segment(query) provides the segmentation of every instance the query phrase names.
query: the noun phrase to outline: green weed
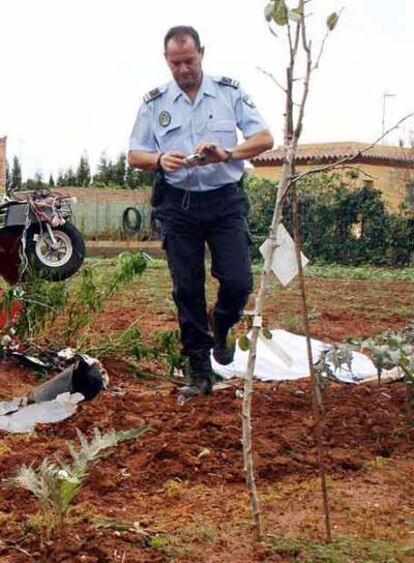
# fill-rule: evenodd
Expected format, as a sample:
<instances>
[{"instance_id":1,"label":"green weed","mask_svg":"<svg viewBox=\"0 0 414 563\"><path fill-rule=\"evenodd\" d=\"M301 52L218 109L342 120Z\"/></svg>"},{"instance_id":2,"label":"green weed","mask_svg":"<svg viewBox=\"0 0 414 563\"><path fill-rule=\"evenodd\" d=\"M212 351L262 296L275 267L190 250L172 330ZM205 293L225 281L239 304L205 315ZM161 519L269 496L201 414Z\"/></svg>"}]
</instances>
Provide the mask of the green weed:
<instances>
[{"instance_id":1,"label":"green weed","mask_svg":"<svg viewBox=\"0 0 414 563\"><path fill-rule=\"evenodd\" d=\"M288 556L292 558L291 560L303 563L349 563L353 562L364 563L398 563L404 561L404 557L401 549L392 542L380 540L366 540L349 536L336 536L330 544L310 540L294 538L269 538L269 542L272 550L275 554L282 556Z\"/></svg>"},{"instance_id":2,"label":"green weed","mask_svg":"<svg viewBox=\"0 0 414 563\"><path fill-rule=\"evenodd\" d=\"M55 463L46 458L36 469L31 466L22 465L17 469L16 474L5 481L8 485L25 488L35 496L39 504L39 512L36 518L41 536L41 544L48 542L55 531L62 528L66 517L73 502L89 473L90 465L100 457L103 451L118 444L122 441L134 439L149 429L146 425L129 431L102 433L95 427L93 439L89 442L83 433L77 430L80 447L76 448L71 442L66 443L72 459L71 464L57 457Z\"/></svg>"}]
</instances>

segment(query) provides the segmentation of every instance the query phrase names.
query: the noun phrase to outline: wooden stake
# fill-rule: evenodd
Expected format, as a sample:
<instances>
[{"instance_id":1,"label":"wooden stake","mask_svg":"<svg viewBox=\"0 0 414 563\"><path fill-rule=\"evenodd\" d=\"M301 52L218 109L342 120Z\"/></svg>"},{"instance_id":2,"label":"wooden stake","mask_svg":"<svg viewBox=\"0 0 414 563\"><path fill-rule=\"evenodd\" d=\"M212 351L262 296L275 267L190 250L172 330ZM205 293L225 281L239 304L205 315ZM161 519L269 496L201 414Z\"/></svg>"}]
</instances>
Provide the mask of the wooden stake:
<instances>
[{"instance_id":1,"label":"wooden stake","mask_svg":"<svg viewBox=\"0 0 414 563\"><path fill-rule=\"evenodd\" d=\"M326 479L325 454L323 444L322 426L323 420L325 414L319 380L316 374L313 362L311 340L310 336L308 310L304 277L301 256L301 245L296 188L296 184L292 184L291 194L293 217L293 228L295 247L298 269L298 275L302 305L304 331L306 340L308 364L312 387L312 406L314 422L314 432L318 455L318 460L325 521L326 541L330 544L332 537L331 530L329 500Z\"/></svg>"}]
</instances>

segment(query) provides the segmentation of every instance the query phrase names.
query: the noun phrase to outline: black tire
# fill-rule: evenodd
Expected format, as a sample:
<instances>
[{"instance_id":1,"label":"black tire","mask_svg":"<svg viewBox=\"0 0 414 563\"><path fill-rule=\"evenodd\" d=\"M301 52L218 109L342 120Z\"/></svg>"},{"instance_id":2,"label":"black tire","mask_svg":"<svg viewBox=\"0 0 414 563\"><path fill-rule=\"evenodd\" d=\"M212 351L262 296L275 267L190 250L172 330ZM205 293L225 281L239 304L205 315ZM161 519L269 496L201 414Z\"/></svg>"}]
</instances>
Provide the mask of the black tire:
<instances>
[{"instance_id":1,"label":"black tire","mask_svg":"<svg viewBox=\"0 0 414 563\"><path fill-rule=\"evenodd\" d=\"M122 226L124 233L128 235L132 235L136 234L141 230L142 222L142 216L139 210L135 207L127 207L124 211L122 215Z\"/></svg>"},{"instance_id":2,"label":"black tire","mask_svg":"<svg viewBox=\"0 0 414 563\"><path fill-rule=\"evenodd\" d=\"M76 273L82 265L85 255L85 244L82 235L74 225L68 222L52 230L58 244L58 249L54 250L50 248L50 238L45 225L42 225L42 231L37 226L28 230L26 241L26 255L30 263L46 279L50 281L61 281L70 277Z\"/></svg>"}]
</instances>

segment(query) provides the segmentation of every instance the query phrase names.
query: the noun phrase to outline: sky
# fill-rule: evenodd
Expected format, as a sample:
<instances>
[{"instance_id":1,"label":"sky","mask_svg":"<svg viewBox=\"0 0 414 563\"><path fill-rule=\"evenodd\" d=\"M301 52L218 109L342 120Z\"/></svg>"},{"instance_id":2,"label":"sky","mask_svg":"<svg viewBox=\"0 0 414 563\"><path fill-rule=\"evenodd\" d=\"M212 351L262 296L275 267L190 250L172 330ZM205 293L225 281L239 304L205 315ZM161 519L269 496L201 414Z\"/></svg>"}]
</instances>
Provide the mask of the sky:
<instances>
[{"instance_id":1,"label":"sky","mask_svg":"<svg viewBox=\"0 0 414 563\"><path fill-rule=\"evenodd\" d=\"M266 0L161 0L149 2L141 0L0 0L1 33L0 136L8 135L8 161L16 154L21 161L24 178L40 170L45 178L69 166L76 168L81 154L86 151L93 169L102 152L113 159L128 148L128 139L142 97L147 91L168 81L170 76L163 57L163 38L167 30L174 25L193 25L199 32L205 48L204 69L207 74L228 76L239 80L269 124L277 146L283 143L284 94L259 68L265 69L283 83L286 69L286 43L281 28L277 39L269 31L263 15ZM313 53L317 54L326 28L325 20L330 13L343 8L338 26L329 36L319 68L313 73L301 142L357 141L371 142L381 135L385 93L385 126L390 127L402 117L414 111L414 74L412 70L414 0L312 0L309 4L312 13L308 21ZM414 119L410 119L400 129L389 134L384 142L396 145L401 137L407 142L414 125ZM291 8L297 2L287 0Z\"/></svg>"}]
</instances>

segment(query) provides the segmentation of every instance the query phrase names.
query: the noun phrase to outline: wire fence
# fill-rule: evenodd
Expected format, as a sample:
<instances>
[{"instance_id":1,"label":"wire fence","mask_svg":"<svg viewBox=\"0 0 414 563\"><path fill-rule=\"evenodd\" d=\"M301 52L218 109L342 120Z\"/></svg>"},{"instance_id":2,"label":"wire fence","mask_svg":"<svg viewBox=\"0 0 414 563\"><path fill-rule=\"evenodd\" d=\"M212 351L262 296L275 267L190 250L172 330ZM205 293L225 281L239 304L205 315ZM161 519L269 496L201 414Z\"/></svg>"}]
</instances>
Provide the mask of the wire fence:
<instances>
[{"instance_id":1,"label":"wire fence","mask_svg":"<svg viewBox=\"0 0 414 563\"><path fill-rule=\"evenodd\" d=\"M151 220L151 207L149 203L149 190L119 190L66 188L61 191L77 198L77 203L72 205L73 222L87 240L124 240L128 239L143 240L154 240L158 238L158 234ZM125 229L126 219L130 228ZM131 226L131 214L134 221ZM140 228L134 229L134 225Z\"/></svg>"}]
</instances>

